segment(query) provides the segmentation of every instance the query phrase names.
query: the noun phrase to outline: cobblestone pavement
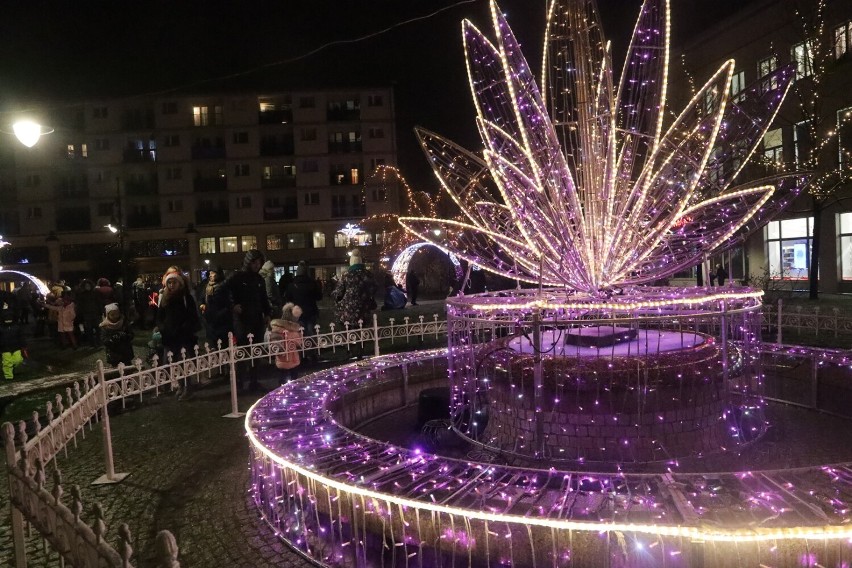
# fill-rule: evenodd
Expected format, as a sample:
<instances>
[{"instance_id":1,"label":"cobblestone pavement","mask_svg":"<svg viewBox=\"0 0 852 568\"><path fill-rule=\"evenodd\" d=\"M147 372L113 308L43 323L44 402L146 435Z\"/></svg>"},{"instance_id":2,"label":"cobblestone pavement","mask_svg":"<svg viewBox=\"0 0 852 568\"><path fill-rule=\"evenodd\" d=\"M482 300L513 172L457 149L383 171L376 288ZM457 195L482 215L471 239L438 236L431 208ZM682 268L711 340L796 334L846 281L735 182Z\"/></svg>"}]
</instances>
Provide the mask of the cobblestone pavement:
<instances>
[{"instance_id":1,"label":"cobblestone pavement","mask_svg":"<svg viewBox=\"0 0 852 568\"><path fill-rule=\"evenodd\" d=\"M173 532L180 548L180 560L182 568L205 567L296 567L313 565L288 548L259 517L249 496L248 446L244 435L243 420L221 418L229 409L229 397L226 384L222 382L180 401L171 395L146 401L137 408L114 415L111 419L116 471L132 474L121 483L110 486L90 486L91 482L104 473L101 429L97 426L69 450L68 458L59 455L58 466L62 472L67 504L71 485L80 485L84 501L84 517L91 525L93 504L98 501L104 508L109 541L116 544L118 524L125 522L130 526L138 567L153 566L153 541L158 530L167 529ZM8 504L4 498L0 512L0 566L14 566ZM39 539L31 538L28 543L29 566L60 566L56 554L46 554ZM240 397L240 409L246 409L259 395ZM5 492L6 478L4 469L0 476Z\"/></svg>"}]
</instances>

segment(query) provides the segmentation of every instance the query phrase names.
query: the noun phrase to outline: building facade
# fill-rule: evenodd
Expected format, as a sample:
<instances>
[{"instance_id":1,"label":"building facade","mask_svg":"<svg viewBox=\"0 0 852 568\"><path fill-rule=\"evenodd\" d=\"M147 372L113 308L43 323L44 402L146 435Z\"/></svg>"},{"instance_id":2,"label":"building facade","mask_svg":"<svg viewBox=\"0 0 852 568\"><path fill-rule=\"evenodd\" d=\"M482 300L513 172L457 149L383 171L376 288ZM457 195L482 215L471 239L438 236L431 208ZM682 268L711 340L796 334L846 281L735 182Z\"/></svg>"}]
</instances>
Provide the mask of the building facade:
<instances>
[{"instance_id":1,"label":"building facade","mask_svg":"<svg viewBox=\"0 0 852 568\"><path fill-rule=\"evenodd\" d=\"M813 179L831 179L803 194L776 220L745 242L743 248L713 262L729 263L734 278L750 277L752 282L767 282L770 287L808 290L808 272L812 262L815 230L819 236L819 291L824 292L852 292L852 183L844 175L852 170L852 3L842 0L804 0L796 2L773 0L755 0L727 19L720 21L675 50L671 68L684 67L697 84L703 83L728 58L736 62L731 84L731 94L734 102L741 91L766 78L780 66L791 64L795 67L796 76L783 106L765 135L762 144L737 182L793 171L809 171ZM682 103L688 96L683 88L688 83L675 73L672 79Z\"/></svg>"},{"instance_id":2,"label":"building facade","mask_svg":"<svg viewBox=\"0 0 852 568\"><path fill-rule=\"evenodd\" d=\"M365 180L378 165L397 165L393 90L388 87L356 90L162 96L93 101L70 105L51 103L27 107L25 115L56 129L30 149L8 140L0 146L0 234L11 244L2 250L3 265L51 279L122 274L120 263L132 274L161 274L169 265L177 265L196 276L206 267L238 268L247 249L258 248L279 266L292 271L299 260L306 260L319 278L346 264L348 248L356 243L365 247L368 261L376 236L344 234L338 231L368 215L389 211L399 199L365 191Z\"/></svg>"}]
</instances>

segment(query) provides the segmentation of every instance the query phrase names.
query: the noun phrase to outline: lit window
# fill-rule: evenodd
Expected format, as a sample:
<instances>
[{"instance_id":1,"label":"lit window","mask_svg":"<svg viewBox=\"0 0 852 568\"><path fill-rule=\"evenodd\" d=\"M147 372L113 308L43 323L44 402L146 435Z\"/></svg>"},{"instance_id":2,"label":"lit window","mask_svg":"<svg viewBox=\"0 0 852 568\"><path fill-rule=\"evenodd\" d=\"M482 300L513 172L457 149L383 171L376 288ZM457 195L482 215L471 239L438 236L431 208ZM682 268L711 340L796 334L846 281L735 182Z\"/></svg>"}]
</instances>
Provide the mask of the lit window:
<instances>
[{"instance_id":1,"label":"lit window","mask_svg":"<svg viewBox=\"0 0 852 568\"><path fill-rule=\"evenodd\" d=\"M793 46L791 55L796 64L797 78L806 77L813 74L813 43L808 41Z\"/></svg>"},{"instance_id":2,"label":"lit window","mask_svg":"<svg viewBox=\"0 0 852 568\"><path fill-rule=\"evenodd\" d=\"M844 57L849 51L850 45L852 45L852 22L847 22L842 24L834 29L834 52L837 59Z\"/></svg>"},{"instance_id":3,"label":"lit window","mask_svg":"<svg viewBox=\"0 0 852 568\"><path fill-rule=\"evenodd\" d=\"M209 111L207 106L193 106L193 116L194 126L207 126L209 123Z\"/></svg>"},{"instance_id":4,"label":"lit window","mask_svg":"<svg viewBox=\"0 0 852 568\"><path fill-rule=\"evenodd\" d=\"M266 236L266 251L283 250L282 241L282 236L278 234L271 234Z\"/></svg>"},{"instance_id":5,"label":"lit window","mask_svg":"<svg viewBox=\"0 0 852 568\"><path fill-rule=\"evenodd\" d=\"M320 232L313 232L313 248L325 248L326 244L326 237L324 233Z\"/></svg>"},{"instance_id":6,"label":"lit window","mask_svg":"<svg viewBox=\"0 0 852 568\"><path fill-rule=\"evenodd\" d=\"M287 233L287 249L301 249L306 247L306 241L304 233Z\"/></svg>"},{"instance_id":7,"label":"lit window","mask_svg":"<svg viewBox=\"0 0 852 568\"><path fill-rule=\"evenodd\" d=\"M848 107L837 111L836 115L837 119L837 123L838 149L839 153L838 158L839 165L845 168L852 165L852 107Z\"/></svg>"},{"instance_id":8,"label":"lit window","mask_svg":"<svg viewBox=\"0 0 852 568\"><path fill-rule=\"evenodd\" d=\"M813 231L813 217L809 217L769 222L765 230L769 275L771 279L802 280L807 279L810 262Z\"/></svg>"},{"instance_id":9,"label":"lit window","mask_svg":"<svg viewBox=\"0 0 852 568\"><path fill-rule=\"evenodd\" d=\"M216 252L216 241L215 237L205 237L199 239L199 250L201 254L212 254Z\"/></svg>"},{"instance_id":10,"label":"lit window","mask_svg":"<svg viewBox=\"0 0 852 568\"><path fill-rule=\"evenodd\" d=\"M351 168L350 171L351 178L351 182L352 184L356 184L360 183L360 173L358 168Z\"/></svg>"},{"instance_id":11,"label":"lit window","mask_svg":"<svg viewBox=\"0 0 852 568\"><path fill-rule=\"evenodd\" d=\"M763 142L764 144L764 156L767 161L779 164L783 163L783 137L781 128L766 131Z\"/></svg>"},{"instance_id":12,"label":"lit window","mask_svg":"<svg viewBox=\"0 0 852 568\"><path fill-rule=\"evenodd\" d=\"M349 247L349 239L347 236L340 233L336 233L334 237L334 246L339 248L342 247Z\"/></svg>"},{"instance_id":13,"label":"lit window","mask_svg":"<svg viewBox=\"0 0 852 568\"><path fill-rule=\"evenodd\" d=\"M838 226L839 228L838 235L840 243L840 253L839 251L841 270L841 279L845 281L852 281L852 213L842 213L839 215Z\"/></svg>"},{"instance_id":14,"label":"lit window","mask_svg":"<svg viewBox=\"0 0 852 568\"><path fill-rule=\"evenodd\" d=\"M254 249L257 249L257 240L256 236L252 235L245 235L240 237L242 249L240 250L246 251Z\"/></svg>"},{"instance_id":15,"label":"lit window","mask_svg":"<svg viewBox=\"0 0 852 568\"><path fill-rule=\"evenodd\" d=\"M219 237L219 248L221 253L227 253L238 252L238 239L235 235L230 237Z\"/></svg>"},{"instance_id":16,"label":"lit window","mask_svg":"<svg viewBox=\"0 0 852 568\"><path fill-rule=\"evenodd\" d=\"M758 76L762 79L772 74L778 68L777 57L772 56L767 58L763 59L758 62ZM773 77L763 82L762 89L764 91L775 90L778 86L777 77L773 76Z\"/></svg>"},{"instance_id":17,"label":"lit window","mask_svg":"<svg viewBox=\"0 0 852 568\"><path fill-rule=\"evenodd\" d=\"M733 74L730 85L730 94L732 98L736 101L740 100L744 95L740 93L745 89L745 71L740 71Z\"/></svg>"}]
</instances>

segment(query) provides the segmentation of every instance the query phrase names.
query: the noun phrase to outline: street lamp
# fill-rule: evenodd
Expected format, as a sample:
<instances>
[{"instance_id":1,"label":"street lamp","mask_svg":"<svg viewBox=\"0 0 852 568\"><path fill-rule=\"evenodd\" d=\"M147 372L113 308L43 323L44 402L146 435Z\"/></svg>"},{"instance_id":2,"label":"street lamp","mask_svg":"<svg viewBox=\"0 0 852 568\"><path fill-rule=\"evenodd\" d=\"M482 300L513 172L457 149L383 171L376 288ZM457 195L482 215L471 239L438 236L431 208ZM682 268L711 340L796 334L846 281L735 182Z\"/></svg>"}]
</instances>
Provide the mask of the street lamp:
<instances>
[{"instance_id":1,"label":"street lamp","mask_svg":"<svg viewBox=\"0 0 852 568\"><path fill-rule=\"evenodd\" d=\"M54 132L53 128L43 126L36 122L28 119L16 121L12 126L12 131L21 143L30 148L34 146L39 140L41 136Z\"/></svg>"}]
</instances>

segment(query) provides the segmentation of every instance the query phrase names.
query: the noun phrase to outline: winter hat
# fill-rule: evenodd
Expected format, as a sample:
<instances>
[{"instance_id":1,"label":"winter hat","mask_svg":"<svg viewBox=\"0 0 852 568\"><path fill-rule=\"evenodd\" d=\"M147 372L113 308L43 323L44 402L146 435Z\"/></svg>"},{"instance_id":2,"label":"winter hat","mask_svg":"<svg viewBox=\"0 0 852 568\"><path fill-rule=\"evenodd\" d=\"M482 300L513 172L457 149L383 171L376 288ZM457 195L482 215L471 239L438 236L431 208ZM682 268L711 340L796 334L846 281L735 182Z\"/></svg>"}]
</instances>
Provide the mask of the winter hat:
<instances>
[{"instance_id":1,"label":"winter hat","mask_svg":"<svg viewBox=\"0 0 852 568\"><path fill-rule=\"evenodd\" d=\"M110 303L105 306L105 313L108 313L107 314L112 311L119 311L119 307L118 303Z\"/></svg>"},{"instance_id":2,"label":"winter hat","mask_svg":"<svg viewBox=\"0 0 852 568\"><path fill-rule=\"evenodd\" d=\"M261 269L266 271L273 272L275 267L275 264L270 260L268 260L263 264Z\"/></svg>"},{"instance_id":3,"label":"winter hat","mask_svg":"<svg viewBox=\"0 0 852 568\"><path fill-rule=\"evenodd\" d=\"M104 278L100 278L97 282L97 286L102 287L110 286L110 282L108 279Z\"/></svg>"},{"instance_id":4,"label":"winter hat","mask_svg":"<svg viewBox=\"0 0 852 568\"><path fill-rule=\"evenodd\" d=\"M246 254L243 262L244 266L248 266L250 264L254 261L259 259L262 260L264 259L264 255L260 251L256 249L250 249Z\"/></svg>"},{"instance_id":5,"label":"winter hat","mask_svg":"<svg viewBox=\"0 0 852 568\"><path fill-rule=\"evenodd\" d=\"M165 287L169 280L177 280L182 287L184 283L183 275L178 272L171 271L173 272L168 272L164 275L163 282L163 286Z\"/></svg>"},{"instance_id":6,"label":"winter hat","mask_svg":"<svg viewBox=\"0 0 852 568\"><path fill-rule=\"evenodd\" d=\"M359 250L355 249L350 254L350 266L352 266L363 263L363 259Z\"/></svg>"},{"instance_id":7,"label":"winter hat","mask_svg":"<svg viewBox=\"0 0 852 568\"><path fill-rule=\"evenodd\" d=\"M303 261L299 261L296 272L297 277L298 276L306 276L307 274L307 264Z\"/></svg>"}]
</instances>

